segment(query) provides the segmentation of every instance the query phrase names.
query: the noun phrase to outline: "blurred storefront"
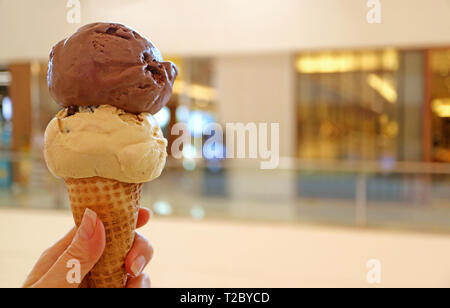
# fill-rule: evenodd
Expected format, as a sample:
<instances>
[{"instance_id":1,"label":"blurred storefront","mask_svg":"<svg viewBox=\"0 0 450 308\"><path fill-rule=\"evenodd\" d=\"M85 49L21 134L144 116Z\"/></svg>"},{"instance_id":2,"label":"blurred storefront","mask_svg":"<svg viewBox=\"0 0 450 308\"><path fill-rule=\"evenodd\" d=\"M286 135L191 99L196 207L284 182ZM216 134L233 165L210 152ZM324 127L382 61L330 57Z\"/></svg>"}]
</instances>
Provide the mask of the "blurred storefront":
<instances>
[{"instance_id":1,"label":"blurred storefront","mask_svg":"<svg viewBox=\"0 0 450 308\"><path fill-rule=\"evenodd\" d=\"M298 219L350 222L356 219L355 204L364 199L368 220L385 221L384 206L394 206L401 213L410 204L445 206L449 205L447 164L441 171L409 164L432 162L449 162L449 75L449 49L388 49L325 51L277 54L207 57L169 57L179 68L179 76L174 87L174 94L168 105L155 115L169 141L168 152L178 135L171 134L174 123L183 123L189 130L193 145L183 147L181 159L169 158L166 168L160 179L149 184L143 202L152 206L158 215L188 215L195 218L210 217L231 217L290 221ZM0 186L7 188L3 204L34 207L36 198L47 207L68 207L64 185L48 173L42 156L43 138L46 125L58 110L47 90L45 60L7 64L0 73L2 153L0 161ZM203 133L204 126L212 122L223 124L230 122L280 122L280 153L283 163L287 159L294 164L282 164L279 169L264 171L234 164L235 160L205 159L201 144L209 137ZM373 204L375 216L370 215Z\"/></svg>"},{"instance_id":2,"label":"blurred storefront","mask_svg":"<svg viewBox=\"0 0 450 308\"><path fill-rule=\"evenodd\" d=\"M429 78L429 93L428 102L430 107L428 113L431 117L430 121L431 123L430 128L431 142L432 146L430 154L432 160L440 162L450 162L450 49L435 49L429 51L429 69L427 78Z\"/></svg>"},{"instance_id":3,"label":"blurred storefront","mask_svg":"<svg viewBox=\"0 0 450 308\"><path fill-rule=\"evenodd\" d=\"M450 111L450 49L399 50L391 49L303 52L293 58L292 70L296 72L294 84L296 114L289 113L295 126L294 134L284 134L288 142L296 145L295 155L300 159L323 160L362 160L391 162L400 161L425 161L450 162L449 127ZM46 62L31 62L30 63L10 64L1 71L0 95L2 103L2 150L39 155L43 144L43 133L47 124L58 108L51 100L46 87ZM217 82L218 68L221 80L224 70L220 60L206 57L172 57L179 68L180 74L174 88L174 95L168 106L156 115L170 144L177 136L170 134L171 128L177 122L186 123L191 132L193 140L206 138L201 132L206 123L228 121L230 110L224 110L224 104L232 105L232 114L239 120L246 111L235 109L244 102L239 101L231 103L229 98L233 93L224 95L224 90ZM187 148L184 152L184 165L192 168L201 149ZM15 181L27 182L27 167L20 164L13 168ZM277 108L289 109L289 106L277 105L275 101L272 108L275 114ZM11 169L5 161L4 170ZM239 84L241 91L246 86Z\"/></svg>"},{"instance_id":4,"label":"blurred storefront","mask_svg":"<svg viewBox=\"0 0 450 308\"><path fill-rule=\"evenodd\" d=\"M0 110L1 110L0 117L0 150L2 154L0 157L0 187L6 188L10 186L12 182L12 165L11 161L8 157L7 153L11 150L12 114L12 105L8 90L10 85L11 77L10 72L5 69L0 70L0 103L1 101Z\"/></svg>"},{"instance_id":5,"label":"blurred storefront","mask_svg":"<svg viewBox=\"0 0 450 308\"><path fill-rule=\"evenodd\" d=\"M300 0L193 1L119 0L72 1L50 0L0 0L0 32L3 43L0 47L0 206L5 248L0 259L7 269L0 277L4 284L15 277L18 285L43 248L73 223L65 182L49 173L43 154L45 128L60 108L50 95L47 85L47 66L50 48L88 23L111 22L124 24L151 40L167 61L175 62L179 72L170 101L154 116L168 141L166 164L159 178L143 184L140 206L150 208L154 215L150 228L142 231L162 253L150 275L159 285L228 284L279 281L283 284L340 284L352 280L357 285L366 285L366 264L369 256L399 270L389 273L388 284L444 284L447 258L444 240L450 233L450 31L450 0L410 0L382 1L381 8L372 7L378 1ZM235 144L245 149L243 157L218 157L217 153L228 153L226 124L242 124L245 128L233 137ZM218 132L204 129L209 124L217 125L222 138L211 148L204 144ZM266 260L277 260L277 254L283 257L282 265L265 272ZM180 145L177 157L172 149L184 132L191 142ZM272 153L278 163L274 169L263 169L261 163L272 159ZM418 262L422 262L419 273L427 271L427 280L409 269ZM335 251L343 266L335 267L328 259ZM185 246L190 254L185 259L178 256ZM279 129L279 134L270 132L271 123ZM375 11L381 15L375 21L369 17ZM263 258L268 243L276 243ZM260 133L265 124L269 129L265 135ZM405 260L411 254L415 260Z\"/></svg>"},{"instance_id":6,"label":"blurred storefront","mask_svg":"<svg viewBox=\"0 0 450 308\"><path fill-rule=\"evenodd\" d=\"M303 53L296 58L296 67L298 74L297 99L298 103L298 157L312 159L406 161L448 161L443 153L448 149L448 116L445 112L449 95L448 61L450 50L406 50L384 49L386 50ZM426 137L427 133L432 136L432 144Z\"/></svg>"}]
</instances>

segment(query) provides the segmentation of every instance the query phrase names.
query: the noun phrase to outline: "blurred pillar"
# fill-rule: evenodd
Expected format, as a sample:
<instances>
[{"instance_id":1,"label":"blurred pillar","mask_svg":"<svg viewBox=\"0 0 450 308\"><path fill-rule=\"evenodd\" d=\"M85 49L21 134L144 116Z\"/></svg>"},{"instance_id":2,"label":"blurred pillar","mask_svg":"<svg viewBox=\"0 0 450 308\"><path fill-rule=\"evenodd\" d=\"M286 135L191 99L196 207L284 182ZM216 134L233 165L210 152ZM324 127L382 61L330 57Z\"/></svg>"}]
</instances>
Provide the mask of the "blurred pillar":
<instances>
[{"instance_id":1,"label":"blurred pillar","mask_svg":"<svg viewBox=\"0 0 450 308\"><path fill-rule=\"evenodd\" d=\"M9 70L11 74L10 95L12 103L12 108L13 112L12 119L12 151L17 152L28 151L30 143L31 133L31 63L14 63L9 65ZM22 166L21 162L16 160L13 164L13 177L14 181L24 183L27 177L22 171Z\"/></svg>"},{"instance_id":2,"label":"blurred pillar","mask_svg":"<svg viewBox=\"0 0 450 308\"><path fill-rule=\"evenodd\" d=\"M295 157L297 137L295 129L297 118L295 104L295 69L293 56L289 54L280 54L278 55L240 56L226 56L218 57L216 61L216 81L218 93L218 111L219 119L222 124L229 122L239 122L246 123L253 122L280 123L280 157Z\"/></svg>"},{"instance_id":3,"label":"blurred pillar","mask_svg":"<svg viewBox=\"0 0 450 308\"><path fill-rule=\"evenodd\" d=\"M425 161L431 161L432 159L432 124L431 99L431 78L430 57L431 52L428 48L425 52L424 68L425 72L424 74L425 80L424 104L423 107L423 134L424 132L423 145L424 152L423 159Z\"/></svg>"},{"instance_id":4,"label":"blurred pillar","mask_svg":"<svg viewBox=\"0 0 450 308\"><path fill-rule=\"evenodd\" d=\"M280 129L280 157L295 157L297 140L296 127L297 115L295 105L295 68L293 55L287 54L275 54L277 55L237 56L222 56L217 58L215 63L217 92L218 96L218 116L221 124L240 122L244 124L251 123L280 123ZM296 194L295 184L296 176L293 170L281 171L259 170L257 164L250 168L234 168L227 171L229 179L229 192L232 198L271 201L277 200L277 206L286 205L285 210L279 212L292 216L294 209L291 202ZM232 205L230 211L241 211L240 204Z\"/></svg>"},{"instance_id":5,"label":"blurred pillar","mask_svg":"<svg viewBox=\"0 0 450 308\"><path fill-rule=\"evenodd\" d=\"M172 144L177 137L178 139L178 135L174 135L171 133L172 127L177 123L176 114L176 110L178 106L178 98L176 94L173 94L171 98L167 105L169 109L170 113L170 118L165 134L168 140L167 153L170 158L171 154L171 150Z\"/></svg>"},{"instance_id":6,"label":"blurred pillar","mask_svg":"<svg viewBox=\"0 0 450 308\"><path fill-rule=\"evenodd\" d=\"M424 84L424 65L425 59L423 51L405 51L402 56L401 66L399 71L401 83L399 98L399 125L398 159L404 161L420 161L423 159L425 150L423 146L424 135L423 128L420 124L427 120L427 114L422 111L425 106L424 97L425 93Z\"/></svg>"}]
</instances>

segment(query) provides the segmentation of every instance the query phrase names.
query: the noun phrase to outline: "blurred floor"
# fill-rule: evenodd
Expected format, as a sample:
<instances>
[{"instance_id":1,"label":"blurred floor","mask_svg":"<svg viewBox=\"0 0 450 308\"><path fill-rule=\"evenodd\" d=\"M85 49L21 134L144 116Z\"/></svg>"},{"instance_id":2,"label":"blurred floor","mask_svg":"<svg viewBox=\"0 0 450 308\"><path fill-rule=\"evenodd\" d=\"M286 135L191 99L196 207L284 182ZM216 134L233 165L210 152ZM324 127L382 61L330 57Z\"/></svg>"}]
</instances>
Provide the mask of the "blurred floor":
<instances>
[{"instance_id":1,"label":"blurred floor","mask_svg":"<svg viewBox=\"0 0 450 308\"><path fill-rule=\"evenodd\" d=\"M149 226L140 231L151 240L155 248L155 256L148 271L155 287L371 287L366 281L366 261L373 258L381 260L382 268L382 287L450 287L450 237L442 235L377 231L346 228L316 227L217 221L212 220L196 221L187 219L163 218L156 217ZM19 287L41 252L67 231L72 224L71 215L68 211L11 209L0 209L0 287Z\"/></svg>"}]
</instances>

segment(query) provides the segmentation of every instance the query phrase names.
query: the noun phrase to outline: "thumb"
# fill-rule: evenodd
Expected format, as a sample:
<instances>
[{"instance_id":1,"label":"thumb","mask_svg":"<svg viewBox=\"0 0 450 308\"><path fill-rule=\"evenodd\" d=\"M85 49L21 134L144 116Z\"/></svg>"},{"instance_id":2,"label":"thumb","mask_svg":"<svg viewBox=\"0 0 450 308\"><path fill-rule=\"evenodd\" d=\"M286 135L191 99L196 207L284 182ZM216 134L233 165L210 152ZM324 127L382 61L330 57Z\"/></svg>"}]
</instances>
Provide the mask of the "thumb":
<instances>
[{"instance_id":1,"label":"thumb","mask_svg":"<svg viewBox=\"0 0 450 308\"><path fill-rule=\"evenodd\" d=\"M72 242L62 255L50 269L35 285L35 287L64 288L77 288L82 280L95 265L102 255L105 247L105 232L103 224L97 216L95 212L87 208L85 211L82 221Z\"/></svg>"}]
</instances>

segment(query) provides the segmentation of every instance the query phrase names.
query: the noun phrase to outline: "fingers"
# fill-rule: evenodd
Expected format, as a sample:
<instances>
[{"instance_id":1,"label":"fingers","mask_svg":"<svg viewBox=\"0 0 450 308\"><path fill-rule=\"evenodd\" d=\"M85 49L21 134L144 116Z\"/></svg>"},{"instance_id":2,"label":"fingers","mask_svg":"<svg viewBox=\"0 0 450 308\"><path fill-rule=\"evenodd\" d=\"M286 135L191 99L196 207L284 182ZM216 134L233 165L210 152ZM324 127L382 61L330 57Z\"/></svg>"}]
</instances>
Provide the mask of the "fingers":
<instances>
[{"instance_id":1,"label":"fingers","mask_svg":"<svg viewBox=\"0 0 450 308\"><path fill-rule=\"evenodd\" d=\"M49 284L53 284L57 287L57 281L64 280L64 285L58 285L63 287L68 284L66 277L70 268L67 267L67 262L73 259L80 261L81 269L81 279L85 276L98 260L103 252L104 248L104 229L103 225L96 217L95 213L89 210L85 215L78 231L74 228L54 245L45 251L42 255L25 282L23 287L44 287ZM150 260L153 254L153 250L150 244L141 235L136 235L135 243L127 259L127 271L137 277ZM153 214L149 208L140 208L138 216L137 229L147 224ZM86 229L92 228L93 225L95 230L91 238L85 233ZM54 275L60 275L59 280L49 279ZM70 287L77 287L79 284L71 284ZM94 220L95 224L89 221Z\"/></svg>"},{"instance_id":2,"label":"fingers","mask_svg":"<svg viewBox=\"0 0 450 308\"><path fill-rule=\"evenodd\" d=\"M152 213L150 209L146 208L140 208L138 216L137 224L136 228L139 228L147 224L150 219L152 215Z\"/></svg>"},{"instance_id":3,"label":"fingers","mask_svg":"<svg viewBox=\"0 0 450 308\"><path fill-rule=\"evenodd\" d=\"M127 272L134 277L138 277L150 261L153 255L153 248L149 242L144 237L137 233L136 234L134 243L130 251L127 256L125 264Z\"/></svg>"},{"instance_id":4,"label":"fingers","mask_svg":"<svg viewBox=\"0 0 450 308\"><path fill-rule=\"evenodd\" d=\"M126 259L126 263L125 263L127 271L130 275L130 276L127 282L127 288L150 288L150 279L148 275L142 272L147 265L150 261L153 255L153 248L147 239L146 239L138 233L136 233L134 242L132 247ZM147 224L150 219L152 215L152 211L146 208L141 208L138 216L137 229Z\"/></svg>"},{"instance_id":5,"label":"fingers","mask_svg":"<svg viewBox=\"0 0 450 308\"><path fill-rule=\"evenodd\" d=\"M149 276L147 274L143 273L137 277L131 277L128 279L126 288L150 288L151 286L151 284Z\"/></svg>"},{"instance_id":6,"label":"fingers","mask_svg":"<svg viewBox=\"0 0 450 308\"><path fill-rule=\"evenodd\" d=\"M74 227L62 238L51 247L46 250L41 256L24 283L23 287L29 287L35 283L48 271L67 248L73 240L76 233L76 228Z\"/></svg>"},{"instance_id":7,"label":"fingers","mask_svg":"<svg viewBox=\"0 0 450 308\"><path fill-rule=\"evenodd\" d=\"M77 288L80 283L72 283L68 279L68 274L72 267L79 270L79 277L81 281L100 259L105 247L105 232L103 224L98 218L95 212L89 209L86 209L81 223L72 242L62 255L48 271L33 287L58 287L63 288L68 287ZM74 262L79 265L79 268L73 267Z\"/></svg>"}]
</instances>

